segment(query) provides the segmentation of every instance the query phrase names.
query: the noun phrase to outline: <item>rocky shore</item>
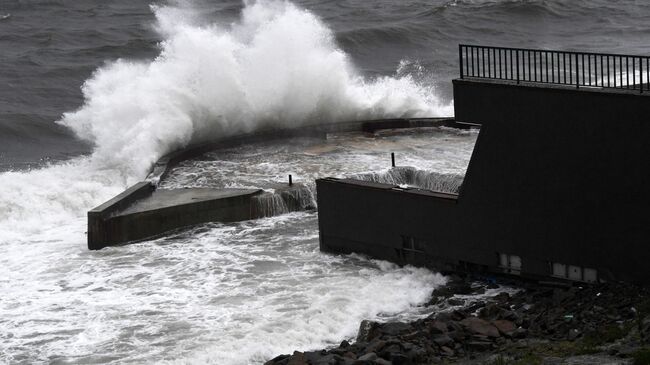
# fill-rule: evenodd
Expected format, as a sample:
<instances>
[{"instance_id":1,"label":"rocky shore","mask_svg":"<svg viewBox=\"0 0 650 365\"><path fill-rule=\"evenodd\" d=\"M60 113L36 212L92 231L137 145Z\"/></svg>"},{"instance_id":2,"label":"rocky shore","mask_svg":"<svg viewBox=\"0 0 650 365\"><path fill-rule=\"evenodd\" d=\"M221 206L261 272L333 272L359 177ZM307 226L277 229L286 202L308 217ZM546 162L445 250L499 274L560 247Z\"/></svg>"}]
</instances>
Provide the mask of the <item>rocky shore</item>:
<instances>
[{"instance_id":1,"label":"rocky shore","mask_svg":"<svg viewBox=\"0 0 650 365\"><path fill-rule=\"evenodd\" d=\"M477 364L650 364L650 293L645 289L628 284L618 283L578 286L563 286L516 281L498 282L453 277L446 286L435 290L428 305L436 307L434 313L426 318L408 323L397 322L383 323L362 321L356 340L351 343L345 340L337 347L317 351L295 352L290 355L279 355L264 365L356 365ZM494 295L485 295L491 292L499 292Z\"/></svg>"}]
</instances>

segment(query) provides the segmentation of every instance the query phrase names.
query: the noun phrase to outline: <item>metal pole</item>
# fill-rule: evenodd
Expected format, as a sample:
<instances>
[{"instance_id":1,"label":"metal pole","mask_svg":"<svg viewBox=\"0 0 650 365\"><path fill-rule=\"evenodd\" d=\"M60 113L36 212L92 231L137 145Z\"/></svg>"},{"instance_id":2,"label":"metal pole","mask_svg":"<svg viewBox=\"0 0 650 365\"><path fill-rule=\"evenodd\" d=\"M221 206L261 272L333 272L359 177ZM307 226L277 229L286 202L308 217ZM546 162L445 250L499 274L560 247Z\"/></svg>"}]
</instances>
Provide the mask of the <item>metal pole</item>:
<instances>
[{"instance_id":1,"label":"metal pole","mask_svg":"<svg viewBox=\"0 0 650 365\"><path fill-rule=\"evenodd\" d=\"M395 154L393 153L391 153L391 159L392 167L393 167L397 166L395 164Z\"/></svg>"},{"instance_id":2,"label":"metal pole","mask_svg":"<svg viewBox=\"0 0 650 365\"><path fill-rule=\"evenodd\" d=\"M460 78L462 79L464 78L463 65L463 60L462 45L459 44L459 58L460 74Z\"/></svg>"},{"instance_id":3,"label":"metal pole","mask_svg":"<svg viewBox=\"0 0 650 365\"><path fill-rule=\"evenodd\" d=\"M575 57L576 81L576 88L579 88L579 72L580 74L578 67L578 55L579 54L575 53Z\"/></svg>"},{"instance_id":4,"label":"metal pole","mask_svg":"<svg viewBox=\"0 0 650 365\"><path fill-rule=\"evenodd\" d=\"M292 179L292 175L290 174L288 175L289 179L289 186L292 186L293 184Z\"/></svg>"}]
</instances>

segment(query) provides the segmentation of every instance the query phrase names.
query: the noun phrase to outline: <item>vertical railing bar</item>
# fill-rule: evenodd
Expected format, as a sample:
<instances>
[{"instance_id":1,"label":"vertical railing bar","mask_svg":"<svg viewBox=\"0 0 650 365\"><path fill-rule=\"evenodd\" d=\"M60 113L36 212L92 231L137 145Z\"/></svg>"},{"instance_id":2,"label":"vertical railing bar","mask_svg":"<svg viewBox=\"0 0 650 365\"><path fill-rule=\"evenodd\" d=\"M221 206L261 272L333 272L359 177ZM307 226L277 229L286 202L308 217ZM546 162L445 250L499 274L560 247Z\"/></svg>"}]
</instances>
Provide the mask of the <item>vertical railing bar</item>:
<instances>
[{"instance_id":1,"label":"vertical railing bar","mask_svg":"<svg viewBox=\"0 0 650 365\"><path fill-rule=\"evenodd\" d=\"M572 74L573 70L573 66L572 68L573 61L571 56L569 53L569 84L572 84L573 82L573 76Z\"/></svg>"},{"instance_id":2,"label":"vertical railing bar","mask_svg":"<svg viewBox=\"0 0 650 365\"><path fill-rule=\"evenodd\" d=\"M537 76L536 57L536 51L533 50L532 53L532 57L531 70L532 68L531 75L531 81L536 82L537 80Z\"/></svg>"},{"instance_id":3,"label":"vertical railing bar","mask_svg":"<svg viewBox=\"0 0 650 365\"><path fill-rule=\"evenodd\" d=\"M499 68L499 79L502 79L502 69L501 65L502 67L501 60L501 49L499 49L498 52L499 62L498 60Z\"/></svg>"},{"instance_id":4,"label":"vertical railing bar","mask_svg":"<svg viewBox=\"0 0 650 365\"><path fill-rule=\"evenodd\" d=\"M465 47L465 63L466 73L470 74L469 73L469 60L468 49L469 48Z\"/></svg>"},{"instance_id":5,"label":"vertical railing bar","mask_svg":"<svg viewBox=\"0 0 650 365\"><path fill-rule=\"evenodd\" d=\"M551 57L551 83L554 83L554 56L553 52L550 53Z\"/></svg>"},{"instance_id":6,"label":"vertical railing bar","mask_svg":"<svg viewBox=\"0 0 650 365\"><path fill-rule=\"evenodd\" d=\"M496 49L493 48L492 67L493 65L493 77L496 78L497 78L496 60Z\"/></svg>"},{"instance_id":7,"label":"vertical railing bar","mask_svg":"<svg viewBox=\"0 0 650 365\"><path fill-rule=\"evenodd\" d=\"M623 88L623 66L622 57L619 57L619 70L620 76L619 74L620 82L620 87Z\"/></svg>"},{"instance_id":8,"label":"vertical railing bar","mask_svg":"<svg viewBox=\"0 0 650 365\"><path fill-rule=\"evenodd\" d=\"M561 52L562 57L561 66L560 66L562 71L559 77L561 81L562 85L566 83L566 72L565 65L566 67L565 60L565 53L563 52Z\"/></svg>"},{"instance_id":9,"label":"vertical railing bar","mask_svg":"<svg viewBox=\"0 0 650 365\"><path fill-rule=\"evenodd\" d=\"M475 47L472 46L471 49L471 64L472 76L475 77L475 57L474 55Z\"/></svg>"},{"instance_id":10,"label":"vertical railing bar","mask_svg":"<svg viewBox=\"0 0 650 365\"><path fill-rule=\"evenodd\" d=\"M459 61L460 75L460 79L462 79L464 78L463 73L464 75L463 68L463 46L461 45L460 44L458 48L459 50Z\"/></svg>"},{"instance_id":11,"label":"vertical railing bar","mask_svg":"<svg viewBox=\"0 0 650 365\"><path fill-rule=\"evenodd\" d=\"M630 88L629 77L629 57L626 56L626 88L628 89Z\"/></svg>"},{"instance_id":12,"label":"vertical railing bar","mask_svg":"<svg viewBox=\"0 0 650 365\"><path fill-rule=\"evenodd\" d=\"M493 78L497 78L496 63L496 49L493 48L492 53L493 53L492 58Z\"/></svg>"},{"instance_id":13,"label":"vertical railing bar","mask_svg":"<svg viewBox=\"0 0 650 365\"><path fill-rule=\"evenodd\" d=\"M561 82L561 76L560 72L561 68L560 59L560 53L558 52L556 52L557 63L556 66L557 66L556 71L557 79L556 83L560 84Z\"/></svg>"},{"instance_id":14,"label":"vertical railing bar","mask_svg":"<svg viewBox=\"0 0 650 365\"><path fill-rule=\"evenodd\" d=\"M548 71L548 53L547 51L543 51L544 57L544 67L545 73L544 71L545 81L543 82L548 83L549 78Z\"/></svg>"},{"instance_id":15,"label":"vertical railing bar","mask_svg":"<svg viewBox=\"0 0 650 365\"><path fill-rule=\"evenodd\" d=\"M481 73L483 76L484 79L485 77L485 47L481 47Z\"/></svg>"},{"instance_id":16,"label":"vertical railing bar","mask_svg":"<svg viewBox=\"0 0 650 365\"><path fill-rule=\"evenodd\" d=\"M527 53L526 51L526 56L528 56L528 81L533 81L532 74L533 74L533 70L531 69L530 62L530 49Z\"/></svg>"},{"instance_id":17,"label":"vertical railing bar","mask_svg":"<svg viewBox=\"0 0 650 365\"><path fill-rule=\"evenodd\" d=\"M610 79L613 80L613 85L612 87L616 88L616 58L612 56L608 56L608 58L611 58L611 68L609 69L610 75Z\"/></svg>"},{"instance_id":18,"label":"vertical railing bar","mask_svg":"<svg viewBox=\"0 0 650 365\"><path fill-rule=\"evenodd\" d=\"M576 78L576 88L579 88L579 77L578 60L578 55L579 54L575 53L575 60Z\"/></svg>"},{"instance_id":19,"label":"vertical railing bar","mask_svg":"<svg viewBox=\"0 0 650 365\"><path fill-rule=\"evenodd\" d=\"M633 57L632 60L632 72L633 80L632 85L634 89L636 86L636 64L635 66L636 61L636 57Z\"/></svg>"},{"instance_id":20,"label":"vertical railing bar","mask_svg":"<svg viewBox=\"0 0 650 365\"><path fill-rule=\"evenodd\" d=\"M582 64L581 62L580 67L582 70L582 84L585 86L587 86L587 82L585 80L585 55L586 54L582 53ZM587 61L589 60L588 58Z\"/></svg>"},{"instance_id":21,"label":"vertical railing bar","mask_svg":"<svg viewBox=\"0 0 650 365\"><path fill-rule=\"evenodd\" d=\"M601 54L600 58L601 74L601 86L605 87L604 86L604 76L603 61L603 57Z\"/></svg>"},{"instance_id":22,"label":"vertical railing bar","mask_svg":"<svg viewBox=\"0 0 650 365\"><path fill-rule=\"evenodd\" d=\"M492 77L491 76L491 69L490 64L491 66L491 60L490 53L491 49L489 47L487 50L487 68L488 78Z\"/></svg>"},{"instance_id":23,"label":"vertical railing bar","mask_svg":"<svg viewBox=\"0 0 650 365\"><path fill-rule=\"evenodd\" d=\"M521 78L523 81L527 81L526 76L525 57L525 50L522 50L521 64L522 64L521 70L522 72Z\"/></svg>"},{"instance_id":24,"label":"vertical railing bar","mask_svg":"<svg viewBox=\"0 0 650 365\"><path fill-rule=\"evenodd\" d=\"M519 64L519 51L517 50L515 51L516 61L516 70L517 84L521 83L520 82Z\"/></svg>"},{"instance_id":25,"label":"vertical railing bar","mask_svg":"<svg viewBox=\"0 0 650 365\"><path fill-rule=\"evenodd\" d=\"M639 57L639 86L640 94L643 94L643 57Z\"/></svg>"},{"instance_id":26,"label":"vertical railing bar","mask_svg":"<svg viewBox=\"0 0 650 365\"><path fill-rule=\"evenodd\" d=\"M610 55L606 56L607 72L607 85L609 88L611 84L610 81L611 77L610 68Z\"/></svg>"},{"instance_id":27,"label":"vertical railing bar","mask_svg":"<svg viewBox=\"0 0 650 365\"><path fill-rule=\"evenodd\" d=\"M513 65L513 61L512 54L513 50L511 49L509 50L510 56L509 54L510 62L510 80L514 80Z\"/></svg>"},{"instance_id":28,"label":"vertical railing bar","mask_svg":"<svg viewBox=\"0 0 650 365\"><path fill-rule=\"evenodd\" d=\"M560 59L560 53L556 51L557 65L556 71L557 79L556 83L561 84L561 76L560 72L561 68Z\"/></svg>"},{"instance_id":29,"label":"vertical railing bar","mask_svg":"<svg viewBox=\"0 0 650 365\"><path fill-rule=\"evenodd\" d=\"M591 86L591 55L587 55L587 72L589 75L589 86Z\"/></svg>"},{"instance_id":30,"label":"vertical railing bar","mask_svg":"<svg viewBox=\"0 0 650 365\"><path fill-rule=\"evenodd\" d=\"M560 54L557 52L555 52L555 58L557 58L557 61L555 71L555 76L557 76L557 78L555 81L555 83L559 84L561 83L560 76Z\"/></svg>"}]
</instances>

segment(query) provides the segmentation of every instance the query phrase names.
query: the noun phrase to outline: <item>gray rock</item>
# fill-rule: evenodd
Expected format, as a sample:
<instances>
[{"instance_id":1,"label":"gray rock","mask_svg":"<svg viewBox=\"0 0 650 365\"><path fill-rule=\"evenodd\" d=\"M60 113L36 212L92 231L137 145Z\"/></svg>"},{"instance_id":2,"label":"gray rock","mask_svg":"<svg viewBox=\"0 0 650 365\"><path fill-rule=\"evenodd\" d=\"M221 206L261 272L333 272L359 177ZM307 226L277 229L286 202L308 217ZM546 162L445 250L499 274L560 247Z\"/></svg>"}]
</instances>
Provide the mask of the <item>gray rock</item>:
<instances>
[{"instance_id":1,"label":"gray rock","mask_svg":"<svg viewBox=\"0 0 650 365\"><path fill-rule=\"evenodd\" d=\"M405 323L397 322L390 322L385 324L380 327L381 332L392 336L400 334L402 332L409 331L407 330L412 330L412 328L409 324Z\"/></svg>"},{"instance_id":2,"label":"gray rock","mask_svg":"<svg viewBox=\"0 0 650 365\"><path fill-rule=\"evenodd\" d=\"M378 328L379 324L375 322L368 320L363 320L360 324L356 342L369 342L378 335Z\"/></svg>"},{"instance_id":3,"label":"gray rock","mask_svg":"<svg viewBox=\"0 0 650 365\"><path fill-rule=\"evenodd\" d=\"M432 339L437 345L442 346L453 346L454 342L454 340L447 335L445 334L437 334L439 335L434 335Z\"/></svg>"},{"instance_id":4,"label":"gray rock","mask_svg":"<svg viewBox=\"0 0 650 365\"><path fill-rule=\"evenodd\" d=\"M441 321L435 320L427 324L430 333L433 334L440 334L448 332L447 324Z\"/></svg>"},{"instance_id":5,"label":"gray rock","mask_svg":"<svg viewBox=\"0 0 650 365\"><path fill-rule=\"evenodd\" d=\"M499 330L495 326L484 320L476 317L468 317L460 322L470 333L476 334L483 335L496 338L500 337Z\"/></svg>"},{"instance_id":6,"label":"gray rock","mask_svg":"<svg viewBox=\"0 0 650 365\"><path fill-rule=\"evenodd\" d=\"M399 353L393 353L395 354L391 354L390 360L393 364L394 365L407 365L411 364L411 360L407 355Z\"/></svg>"},{"instance_id":7,"label":"gray rock","mask_svg":"<svg viewBox=\"0 0 650 365\"><path fill-rule=\"evenodd\" d=\"M496 320L491 323L498 329L500 333L506 336L510 337L517 328L514 323L508 320Z\"/></svg>"},{"instance_id":8,"label":"gray rock","mask_svg":"<svg viewBox=\"0 0 650 365\"><path fill-rule=\"evenodd\" d=\"M293 354L290 358L287 364L288 365L308 365L307 360L307 359L304 353L296 351L295 350Z\"/></svg>"},{"instance_id":9,"label":"gray rock","mask_svg":"<svg viewBox=\"0 0 650 365\"><path fill-rule=\"evenodd\" d=\"M567 337L567 338L569 341L573 341L577 339L580 335L582 333L576 329L571 329L568 334Z\"/></svg>"},{"instance_id":10,"label":"gray rock","mask_svg":"<svg viewBox=\"0 0 650 365\"><path fill-rule=\"evenodd\" d=\"M465 344L469 347L469 348L475 350L479 351L483 351L490 350L492 347L492 343L487 341L470 341Z\"/></svg>"},{"instance_id":11,"label":"gray rock","mask_svg":"<svg viewBox=\"0 0 650 365\"><path fill-rule=\"evenodd\" d=\"M450 348L446 346L442 346L441 349L441 354L444 356L454 356L455 354L455 352Z\"/></svg>"},{"instance_id":12,"label":"gray rock","mask_svg":"<svg viewBox=\"0 0 650 365\"><path fill-rule=\"evenodd\" d=\"M378 339L376 339L372 341L366 346L364 351L367 353L377 353L383 349L383 348L386 344L386 342L377 338Z\"/></svg>"},{"instance_id":13,"label":"gray rock","mask_svg":"<svg viewBox=\"0 0 650 365\"><path fill-rule=\"evenodd\" d=\"M374 364L379 365L393 365L393 363L391 361L383 359L384 358L376 358L378 359L374 360Z\"/></svg>"},{"instance_id":14,"label":"gray rock","mask_svg":"<svg viewBox=\"0 0 650 365\"><path fill-rule=\"evenodd\" d=\"M358 361L374 361L379 358L378 357L376 353L372 352L371 352L359 357L358 356Z\"/></svg>"}]
</instances>

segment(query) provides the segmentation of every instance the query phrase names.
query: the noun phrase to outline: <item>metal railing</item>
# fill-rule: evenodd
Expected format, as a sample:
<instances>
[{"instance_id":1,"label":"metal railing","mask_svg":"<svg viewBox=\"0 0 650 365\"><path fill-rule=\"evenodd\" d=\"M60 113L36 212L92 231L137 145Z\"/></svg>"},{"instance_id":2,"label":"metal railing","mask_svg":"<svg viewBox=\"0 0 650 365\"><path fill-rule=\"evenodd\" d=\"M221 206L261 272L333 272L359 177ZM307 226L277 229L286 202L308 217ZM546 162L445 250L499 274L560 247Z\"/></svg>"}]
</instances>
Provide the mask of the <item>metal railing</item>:
<instances>
[{"instance_id":1,"label":"metal railing","mask_svg":"<svg viewBox=\"0 0 650 365\"><path fill-rule=\"evenodd\" d=\"M576 88L589 87L637 90L641 93L648 90L650 83L650 56L611 54L549 50L542 50L465 45L461 44L459 48L460 78L478 78L513 81L517 83L525 82L576 86Z\"/></svg>"}]
</instances>

